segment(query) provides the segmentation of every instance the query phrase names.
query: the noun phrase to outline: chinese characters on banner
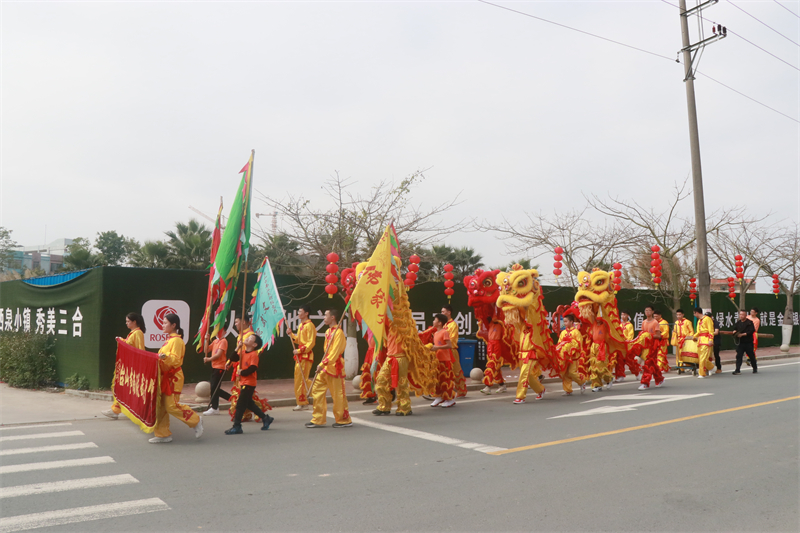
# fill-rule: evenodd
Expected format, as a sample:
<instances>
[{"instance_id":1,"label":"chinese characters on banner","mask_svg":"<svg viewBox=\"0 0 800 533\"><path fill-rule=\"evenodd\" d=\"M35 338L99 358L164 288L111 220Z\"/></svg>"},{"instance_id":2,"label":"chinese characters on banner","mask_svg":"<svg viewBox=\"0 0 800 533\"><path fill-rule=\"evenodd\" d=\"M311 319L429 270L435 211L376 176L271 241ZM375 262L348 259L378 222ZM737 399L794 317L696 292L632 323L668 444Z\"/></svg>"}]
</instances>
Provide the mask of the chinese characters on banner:
<instances>
[{"instance_id":1,"label":"chinese characters on banner","mask_svg":"<svg viewBox=\"0 0 800 533\"><path fill-rule=\"evenodd\" d=\"M123 339L117 337L117 355L114 381L112 385L112 390L125 415L146 433L152 433L155 429L157 405L160 389L159 355L135 348L125 343Z\"/></svg>"},{"instance_id":2,"label":"chinese characters on banner","mask_svg":"<svg viewBox=\"0 0 800 533\"><path fill-rule=\"evenodd\" d=\"M82 337L82 326L83 316L78 305L72 313L69 309L52 307L48 308L0 308L0 331L9 331L39 334L78 337Z\"/></svg>"}]
</instances>

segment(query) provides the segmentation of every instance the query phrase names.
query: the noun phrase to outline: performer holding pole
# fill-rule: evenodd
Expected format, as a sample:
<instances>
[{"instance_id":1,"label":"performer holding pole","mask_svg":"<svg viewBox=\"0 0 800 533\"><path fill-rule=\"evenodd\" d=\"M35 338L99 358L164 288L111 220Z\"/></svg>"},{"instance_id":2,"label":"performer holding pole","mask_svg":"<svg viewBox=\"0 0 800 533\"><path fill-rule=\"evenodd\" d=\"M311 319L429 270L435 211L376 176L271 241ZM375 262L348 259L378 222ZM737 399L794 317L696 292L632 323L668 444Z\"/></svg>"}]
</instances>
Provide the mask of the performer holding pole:
<instances>
[{"instance_id":1,"label":"performer holding pole","mask_svg":"<svg viewBox=\"0 0 800 533\"><path fill-rule=\"evenodd\" d=\"M320 428L326 426L327 405L326 394L329 389L333 400L333 412L335 419L334 428L341 428L353 426L349 413L344 380L344 362L343 355L346 344L346 339L344 333L339 326L341 313L338 309L332 308L325 312L324 322L329 328L325 336L325 354L317 370L312 387L313 407L313 415L311 421L304 425L308 428Z\"/></svg>"},{"instance_id":2,"label":"performer holding pole","mask_svg":"<svg viewBox=\"0 0 800 533\"><path fill-rule=\"evenodd\" d=\"M234 415L233 426L224 432L226 435L243 434L241 423L245 412L249 409L262 420L262 430L268 430L274 418L265 413L253 398L257 382L257 374L259 359L259 351L263 344L261 338L255 334L247 336L244 342L244 349L240 363L239 382L241 387Z\"/></svg>"},{"instance_id":3,"label":"performer holding pole","mask_svg":"<svg viewBox=\"0 0 800 533\"><path fill-rule=\"evenodd\" d=\"M309 379L310 370L313 363L313 349L316 343L317 331L313 323L309 318L311 307L307 304L300 307L298 314L301 322L296 334L290 331L288 332L294 346L293 355L295 363L294 368L294 389L296 400L296 406L292 409L295 411L308 410L311 383Z\"/></svg>"},{"instance_id":4,"label":"performer holding pole","mask_svg":"<svg viewBox=\"0 0 800 533\"><path fill-rule=\"evenodd\" d=\"M143 335L146 330L143 317L139 313L131 312L126 315L126 325L130 331L125 340L127 344L139 349L144 350L144 337ZM100 412L104 415L112 419L118 419L121 409L116 399L114 399L110 409ZM115 369L114 380L116 379L116 371Z\"/></svg>"},{"instance_id":5,"label":"performer holding pole","mask_svg":"<svg viewBox=\"0 0 800 533\"><path fill-rule=\"evenodd\" d=\"M228 343L225 337L224 329L220 329L216 339L211 343L209 351L211 355L203 358L204 363L211 363L212 371L210 386L212 391L212 395L209 407L202 415L206 416L219 415L219 398L221 397L227 400L231 400L231 394L220 388L228 365L227 354Z\"/></svg>"}]
</instances>

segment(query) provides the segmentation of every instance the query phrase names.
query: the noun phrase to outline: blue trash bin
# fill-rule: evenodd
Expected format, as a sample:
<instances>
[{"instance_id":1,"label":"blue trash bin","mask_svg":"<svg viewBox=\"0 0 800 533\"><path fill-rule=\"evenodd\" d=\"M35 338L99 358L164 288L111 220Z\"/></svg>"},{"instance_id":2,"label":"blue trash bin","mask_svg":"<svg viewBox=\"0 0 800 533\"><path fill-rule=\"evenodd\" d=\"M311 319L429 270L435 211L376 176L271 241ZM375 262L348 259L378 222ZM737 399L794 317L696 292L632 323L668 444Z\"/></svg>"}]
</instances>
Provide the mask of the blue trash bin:
<instances>
[{"instance_id":1,"label":"blue trash bin","mask_svg":"<svg viewBox=\"0 0 800 533\"><path fill-rule=\"evenodd\" d=\"M458 344L459 360L465 377L469 377L471 371L474 367L478 341L470 339L459 339Z\"/></svg>"}]
</instances>

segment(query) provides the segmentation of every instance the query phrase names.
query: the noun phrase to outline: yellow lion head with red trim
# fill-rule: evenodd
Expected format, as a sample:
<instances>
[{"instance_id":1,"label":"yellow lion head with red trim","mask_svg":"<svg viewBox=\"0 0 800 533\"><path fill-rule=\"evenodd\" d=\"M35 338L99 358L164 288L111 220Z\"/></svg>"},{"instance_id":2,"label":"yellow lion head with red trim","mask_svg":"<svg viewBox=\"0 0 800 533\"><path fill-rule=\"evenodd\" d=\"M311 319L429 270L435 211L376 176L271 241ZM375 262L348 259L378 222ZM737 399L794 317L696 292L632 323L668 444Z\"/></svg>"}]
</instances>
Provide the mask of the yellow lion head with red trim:
<instances>
[{"instance_id":1,"label":"yellow lion head with red trim","mask_svg":"<svg viewBox=\"0 0 800 533\"><path fill-rule=\"evenodd\" d=\"M538 279L538 271L535 269L524 270L518 265L515 264L511 272L500 272L496 277L496 282L500 290L500 294L497 299L496 305L505 311L514 308L527 308L531 306L540 293L540 287Z\"/></svg>"},{"instance_id":2,"label":"yellow lion head with red trim","mask_svg":"<svg viewBox=\"0 0 800 533\"><path fill-rule=\"evenodd\" d=\"M614 294L611 290L611 276L608 272L596 269L591 273L582 270L577 276L578 288L574 300L579 306L592 305L594 304L601 305L611 302L615 298Z\"/></svg>"}]
</instances>

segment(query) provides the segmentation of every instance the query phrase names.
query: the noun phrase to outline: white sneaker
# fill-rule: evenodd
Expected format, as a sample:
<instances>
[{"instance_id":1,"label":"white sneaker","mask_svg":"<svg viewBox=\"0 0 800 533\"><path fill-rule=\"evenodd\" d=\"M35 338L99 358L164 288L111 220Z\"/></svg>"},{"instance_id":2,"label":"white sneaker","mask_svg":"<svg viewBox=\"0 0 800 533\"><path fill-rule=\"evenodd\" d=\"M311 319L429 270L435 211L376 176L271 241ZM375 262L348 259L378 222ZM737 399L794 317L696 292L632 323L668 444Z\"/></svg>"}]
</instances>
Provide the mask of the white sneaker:
<instances>
[{"instance_id":1,"label":"white sneaker","mask_svg":"<svg viewBox=\"0 0 800 533\"><path fill-rule=\"evenodd\" d=\"M664 384L664 380L663 379L660 383L656 383L655 386L657 388L661 387Z\"/></svg>"},{"instance_id":2,"label":"white sneaker","mask_svg":"<svg viewBox=\"0 0 800 533\"><path fill-rule=\"evenodd\" d=\"M536 395L535 400L541 400L543 397L546 391L547 390L544 390L540 393Z\"/></svg>"},{"instance_id":3,"label":"white sneaker","mask_svg":"<svg viewBox=\"0 0 800 533\"><path fill-rule=\"evenodd\" d=\"M167 437L154 437L150 439L149 440L150 443L168 443L173 441L171 440L173 440L171 436Z\"/></svg>"},{"instance_id":4,"label":"white sneaker","mask_svg":"<svg viewBox=\"0 0 800 533\"><path fill-rule=\"evenodd\" d=\"M565 392L567 391L563 392L562 396L569 396L573 393L571 392Z\"/></svg>"},{"instance_id":5,"label":"white sneaker","mask_svg":"<svg viewBox=\"0 0 800 533\"><path fill-rule=\"evenodd\" d=\"M615 383L619 383L624 382L625 378L625 376L621 376L623 377L619 377L614 380Z\"/></svg>"},{"instance_id":6,"label":"white sneaker","mask_svg":"<svg viewBox=\"0 0 800 533\"><path fill-rule=\"evenodd\" d=\"M438 406L443 403L443 398L439 397L436 397L432 403L430 405L431 407L435 407Z\"/></svg>"},{"instance_id":7,"label":"white sneaker","mask_svg":"<svg viewBox=\"0 0 800 533\"><path fill-rule=\"evenodd\" d=\"M199 439L202 435L204 430L203 425L203 419L201 415L199 422L194 428L195 432L195 438Z\"/></svg>"},{"instance_id":8,"label":"white sneaker","mask_svg":"<svg viewBox=\"0 0 800 533\"><path fill-rule=\"evenodd\" d=\"M593 393L594 392L600 392L602 389L602 387L595 387L591 389Z\"/></svg>"},{"instance_id":9,"label":"white sneaker","mask_svg":"<svg viewBox=\"0 0 800 533\"><path fill-rule=\"evenodd\" d=\"M613 383L613 381L610 382L609 382L605 385L605 389L610 389L612 387Z\"/></svg>"},{"instance_id":10,"label":"white sneaker","mask_svg":"<svg viewBox=\"0 0 800 533\"><path fill-rule=\"evenodd\" d=\"M446 408L451 407L456 405L456 401L454 400L449 400L447 401L442 403L441 406L442 408Z\"/></svg>"},{"instance_id":11,"label":"white sneaker","mask_svg":"<svg viewBox=\"0 0 800 533\"><path fill-rule=\"evenodd\" d=\"M219 409L211 408L210 407L207 411L203 412L203 416L208 416L219 415L220 413Z\"/></svg>"},{"instance_id":12,"label":"white sneaker","mask_svg":"<svg viewBox=\"0 0 800 533\"><path fill-rule=\"evenodd\" d=\"M307 404L305 405L298 405L293 408L293 411L304 411L309 409L309 405Z\"/></svg>"},{"instance_id":13,"label":"white sneaker","mask_svg":"<svg viewBox=\"0 0 800 533\"><path fill-rule=\"evenodd\" d=\"M487 395L491 395L492 394L492 390L491 389L488 385L486 386L480 390L480 392Z\"/></svg>"},{"instance_id":14,"label":"white sneaker","mask_svg":"<svg viewBox=\"0 0 800 533\"><path fill-rule=\"evenodd\" d=\"M649 385L647 384L641 384L638 388L638 390L645 390L649 389Z\"/></svg>"},{"instance_id":15,"label":"white sneaker","mask_svg":"<svg viewBox=\"0 0 800 533\"><path fill-rule=\"evenodd\" d=\"M117 419L119 418L119 414L114 412L112 409L108 409L101 412L101 414L102 414L109 418L113 419Z\"/></svg>"},{"instance_id":16,"label":"white sneaker","mask_svg":"<svg viewBox=\"0 0 800 533\"><path fill-rule=\"evenodd\" d=\"M507 391L507 386L504 384L503 384L499 386L499 388L494 392L497 394L502 393L506 393Z\"/></svg>"},{"instance_id":17,"label":"white sneaker","mask_svg":"<svg viewBox=\"0 0 800 533\"><path fill-rule=\"evenodd\" d=\"M697 378L702 379L706 378L706 376L700 375L698 375Z\"/></svg>"},{"instance_id":18,"label":"white sneaker","mask_svg":"<svg viewBox=\"0 0 800 533\"><path fill-rule=\"evenodd\" d=\"M585 383L580 385L580 390L581 394L584 394L586 387Z\"/></svg>"}]
</instances>

